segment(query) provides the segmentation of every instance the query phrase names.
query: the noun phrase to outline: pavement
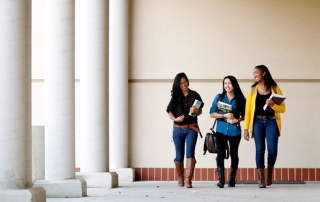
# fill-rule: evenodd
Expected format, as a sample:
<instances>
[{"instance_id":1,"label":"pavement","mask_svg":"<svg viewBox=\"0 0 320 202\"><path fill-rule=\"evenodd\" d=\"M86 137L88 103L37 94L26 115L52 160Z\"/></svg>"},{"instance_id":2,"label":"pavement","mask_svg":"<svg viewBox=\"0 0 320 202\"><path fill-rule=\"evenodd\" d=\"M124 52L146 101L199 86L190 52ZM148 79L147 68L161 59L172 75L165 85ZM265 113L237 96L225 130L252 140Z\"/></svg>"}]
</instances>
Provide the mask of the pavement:
<instances>
[{"instance_id":1,"label":"pavement","mask_svg":"<svg viewBox=\"0 0 320 202\"><path fill-rule=\"evenodd\" d=\"M293 202L297 201L306 202L320 202L320 182L306 182L303 184L273 184L264 188L258 188L258 184L236 184L236 187L228 187L226 184L224 188L218 188L215 181L210 182L206 181L193 181L193 188L178 187L176 182L154 181L138 181L136 182L121 184L119 187L111 189L91 188L87 188L87 197L77 198L47 198L47 202L199 202L229 202L233 201L242 202L256 202L260 201L277 202Z\"/></svg>"}]
</instances>

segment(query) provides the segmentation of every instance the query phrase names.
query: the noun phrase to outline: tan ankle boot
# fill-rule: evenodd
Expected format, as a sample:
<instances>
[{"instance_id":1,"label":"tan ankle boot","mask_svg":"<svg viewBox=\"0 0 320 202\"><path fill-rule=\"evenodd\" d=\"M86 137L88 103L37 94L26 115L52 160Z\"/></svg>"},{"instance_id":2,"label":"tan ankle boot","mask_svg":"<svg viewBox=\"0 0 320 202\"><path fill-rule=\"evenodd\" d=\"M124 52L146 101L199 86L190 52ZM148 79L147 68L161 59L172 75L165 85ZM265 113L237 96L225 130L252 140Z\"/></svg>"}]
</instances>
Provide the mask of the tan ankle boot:
<instances>
[{"instance_id":1,"label":"tan ankle boot","mask_svg":"<svg viewBox=\"0 0 320 202\"><path fill-rule=\"evenodd\" d=\"M182 186L183 188L184 184L184 163L182 162L178 162L174 161L176 169L176 171L178 178L178 186Z\"/></svg>"},{"instance_id":2,"label":"tan ankle boot","mask_svg":"<svg viewBox=\"0 0 320 202\"><path fill-rule=\"evenodd\" d=\"M261 169L256 169L258 170L259 182L259 188L266 188L265 179L264 173L264 169L263 168Z\"/></svg>"},{"instance_id":3,"label":"tan ankle boot","mask_svg":"<svg viewBox=\"0 0 320 202\"><path fill-rule=\"evenodd\" d=\"M266 185L270 186L272 183L272 177L274 166L275 165L268 165L267 172L267 176Z\"/></svg>"},{"instance_id":4,"label":"tan ankle boot","mask_svg":"<svg viewBox=\"0 0 320 202\"><path fill-rule=\"evenodd\" d=\"M196 161L195 158L187 158L186 161L186 187L188 188L192 188L192 181L191 181L193 177L194 170Z\"/></svg>"}]
</instances>

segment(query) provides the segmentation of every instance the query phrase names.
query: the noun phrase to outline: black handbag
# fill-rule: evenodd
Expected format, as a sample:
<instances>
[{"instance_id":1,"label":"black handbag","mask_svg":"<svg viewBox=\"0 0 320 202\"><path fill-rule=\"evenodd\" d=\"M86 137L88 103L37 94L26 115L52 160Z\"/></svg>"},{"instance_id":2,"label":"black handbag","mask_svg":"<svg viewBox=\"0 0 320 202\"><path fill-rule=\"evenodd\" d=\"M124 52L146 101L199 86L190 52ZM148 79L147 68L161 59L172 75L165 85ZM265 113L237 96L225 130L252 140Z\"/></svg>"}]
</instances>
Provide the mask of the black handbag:
<instances>
[{"instance_id":1,"label":"black handbag","mask_svg":"<svg viewBox=\"0 0 320 202\"><path fill-rule=\"evenodd\" d=\"M217 119L215 119L214 123L212 128L210 128L211 132L207 133L205 138L203 150L204 150L204 154L202 155L205 155L207 151L210 153L217 153L216 147L217 149L216 142L216 131L215 133L214 129ZM228 159L229 157L229 146L227 143L226 148L226 152L225 159Z\"/></svg>"}]
</instances>

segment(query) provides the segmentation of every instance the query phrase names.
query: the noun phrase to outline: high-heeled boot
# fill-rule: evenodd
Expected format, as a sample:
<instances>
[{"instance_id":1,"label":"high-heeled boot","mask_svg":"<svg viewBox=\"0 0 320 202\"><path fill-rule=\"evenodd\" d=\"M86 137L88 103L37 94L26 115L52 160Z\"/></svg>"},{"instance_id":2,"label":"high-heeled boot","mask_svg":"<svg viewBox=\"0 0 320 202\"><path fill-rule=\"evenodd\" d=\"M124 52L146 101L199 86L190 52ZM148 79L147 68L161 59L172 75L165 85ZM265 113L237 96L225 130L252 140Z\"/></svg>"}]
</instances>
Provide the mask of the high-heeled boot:
<instances>
[{"instance_id":1,"label":"high-heeled boot","mask_svg":"<svg viewBox=\"0 0 320 202\"><path fill-rule=\"evenodd\" d=\"M192 188L192 180L194 172L195 165L196 161L195 158L187 158L186 161L186 187L188 188Z\"/></svg>"},{"instance_id":2,"label":"high-heeled boot","mask_svg":"<svg viewBox=\"0 0 320 202\"><path fill-rule=\"evenodd\" d=\"M218 187L220 188L224 188L225 182L225 180L224 167L220 166L218 166L217 171L218 169L219 181L217 184Z\"/></svg>"},{"instance_id":3,"label":"high-heeled boot","mask_svg":"<svg viewBox=\"0 0 320 202\"><path fill-rule=\"evenodd\" d=\"M183 188L184 184L184 163L182 162L178 162L174 161L177 175L178 177L178 186L182 186Z\"/></svg>"},{"instance_id":4,"label":"high-heeled boot","mask_svg":"<svg viewBox=\"0 0 320 202\"><path fill-rule=\"evenodd\" d=\"M260 169L257 169L259 178L259 188L266 188L265 178L264 173L264 168Z\"/></svg>"},{"instance_id":5,"label":"high-heeled boot","mask_svg":"<svg viewBox=\"0 0 320 202\"><path fill-rule=\"evenodd\" d=\"M235 187L236 181L236 176L237 170L238 168L231 167L230 169L231 169L228 182L228 187Z\"/></svg>"},{"instance_id":6,"label":"high-heeled boot","mask_svg":"<svg viewBox=\"0 0 320 202\"><path fill-rule=\"evenodd\" d=\"M274 166L275 165L268 165L267 172L267 176L266 185L270 186L272 183L272 177Z\"/></svg>"}]
</instances>

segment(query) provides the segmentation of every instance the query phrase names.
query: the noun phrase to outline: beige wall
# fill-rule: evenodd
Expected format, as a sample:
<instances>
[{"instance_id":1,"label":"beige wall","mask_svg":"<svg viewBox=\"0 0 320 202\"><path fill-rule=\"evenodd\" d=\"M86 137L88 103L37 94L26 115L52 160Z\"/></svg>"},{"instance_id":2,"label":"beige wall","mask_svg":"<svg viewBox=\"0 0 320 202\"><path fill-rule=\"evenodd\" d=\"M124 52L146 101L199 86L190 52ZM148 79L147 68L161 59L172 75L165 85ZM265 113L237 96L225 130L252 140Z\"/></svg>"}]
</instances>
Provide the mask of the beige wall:
<instances>
[{"instance_id":1,"label":"beige wall","mask_svg":"<svg viewBox=\"0 0 320 202\"><path fill-rule=\"evenodd\" d=\"M225 1L216 0L131 0L131 28L132 32L131 41L131 79L147 79L172 78L177 71L186 71L192 78L205 79L220 78L231 72L239 78L251 78L251 68L258 64L265 64L270 67L275 78L292 79L312 79L319 79L320 75L319 69L320 61L318 57L320 50L320 17L319 13L320 1L316 0L270 0L229 0Z\"/></svg>"},{"instance_id":2,"label":"beige wall","mask_svg":"<svg viewBox=\"0 0 320 202\"><path fill-rule=\"evenodd\" d=\"M173 167L174 147L172 140L172 122L165 111L170 97L170 92L174 76L179 72L184 71L190 79L190 88L199 92L205 103L203 113L199 118L199 122L203 135L208 132L213 120L209 116L209 109L214 96L222 90L222 78L229 74L237 76L245 96L252 82L252 70L255 65L264 64L268 66L273 76L287 97L287 111L283 116L283 129L279 144L279 152L277 167L320 167L320 156L317 148L320 141L320 125L317 116L320 112L319 105L320 95L316 90L320 88L320 60L317 58L320 52L320 1L316 0L250 0L130 0L130 38L129 79L129 123L129 167ZM33 34L33 43L37 44L33 52L33 79L38 79L43 79L42 29L40 25ZM39 125L44 124L43 82L38 83L34 80L33 87L33 125ZM240 167L255 167L254 154L254 140L247 142L242 139L240 146ZM203 139L198 139L196 151L197 167L215 167L215 155L210 154L202 155ZM40 7L34 7L38 16L42 12ZM76 100L81 89L78 82ZM34 3L41 7L41 0L35 0ZM77 151L77 167L79 164L79 151ZM76 66L76 79L80 75ZM44 23L38 17L37 23ZM77 115L81 111L77 107ZM78 138L80 130L76 130Z\"/></svg>"},{"instance_id":3,"label":"beige wall","mask_svg":"<svg viewBox=\"0 0 320 202\"><path fill-rule=\"evenodd\" d=\"M172 123L165 110L170 98L170 92L174 76L179 72L184 71L191 81L190 88L199 92L205 103L203 113L199 118L199 123L203 133L208 133L213 121L209 116L209 110L214 96L222 91L222 78L230 73L239 79L243 91L246 96L252 82L252 72L255 65L264 64L268 66L273 76L287 97L287 111L283 116L283 129L279 144L279 151L277 167L320 167L319 154L317 146L320 141L320 128L319 121L316 116L320 113L319 101L320 95L314 92L320 87L320 61L318 57L320 50L320 12L320 1L308 1L292 0L272 1L256 0L252 1L188 0L131 0L131 24L130 91L130 152L130 167L172 167L173 160L175 155L172 139ZM240 167L255 167L253 139L248 142L242 139L240 146ZM197 167L215 167L215 155L210 154L202 155L203 139L198 139L196 151Z\"/></svg>"}]
</instances>

